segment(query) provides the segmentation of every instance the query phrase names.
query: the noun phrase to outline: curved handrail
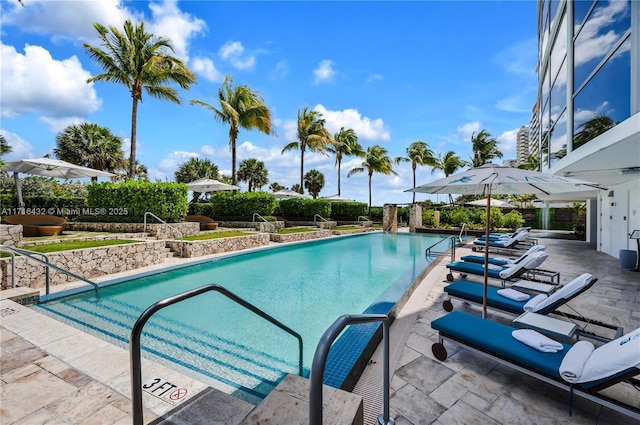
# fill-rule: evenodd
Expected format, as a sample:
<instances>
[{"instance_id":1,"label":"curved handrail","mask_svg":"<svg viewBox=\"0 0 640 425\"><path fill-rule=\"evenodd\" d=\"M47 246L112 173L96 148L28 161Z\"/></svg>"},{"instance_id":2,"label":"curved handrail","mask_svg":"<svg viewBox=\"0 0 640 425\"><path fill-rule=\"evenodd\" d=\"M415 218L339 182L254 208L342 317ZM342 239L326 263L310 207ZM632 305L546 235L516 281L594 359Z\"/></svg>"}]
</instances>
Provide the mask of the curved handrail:
<instances>
[{"instance_id":1,"label":"curved handrail","mask_svg":"<svg viewBox=\"0 0 640 425\"><path fill-rule=\"evenodd\" d=\"M263 220L263 222L268 223L270 226L273 232L275 232L276 228L275 224L272 223L263 217L258 213L253 213L252 222L256 222L255 220L256 216ZM255 230L260 230L258 229L257 229Z\"/></svg>"},{"instance_id":2,"label":"curved handrail","mask_svg":"<svg viewBox=\"0 0 640 425\"><path fill-rule=\"evenodd\" d=\"M144 215L144 223L143 232L146 233L147 217L147 215L150 215L159 221L163 224L171 229L174 233L176 232L180 235L181 239L181 254L179 255L183 256L184 252L184 236L183 232L167 223L156 215L152 213L147 211Z\"/></svg>"},{"instance_id":3,"label":"curved handrail","mask_svg":"<svg viewBox=\"0 0 640 425\"><path fill-rule=\"evenodd\" d=\"M466 237L467 233L465 229L466 225L466 223L463 223L461 229L459 236L459 240L461 244L462 242L462 237L463 231Z\"/></svg>"},{"instance_id":4,"label":"curved handrail","mask_svg":"<svg viewBox=\"0 0 640 425\"><path fill-rule=\"evenodd\" d=\"M15 252L41 264L45 265L46 269L46 289L45 289L47 296L50 292L50 287L49 268L59 271L93 286L97 296L99 287L98 284L90 280L63 268L51 263L49 257L45 254L20 248L3 245L0 245L0 249L6 249ZM40 255L46 259L44 260L34 257L34 255ZM11 272L15 274L15 271Z\"/></svg>"},{"instance_id":5,"label":"curved handrail","mask_svg":"<svg viewBox=\"0 0 640 425\"><path fill-rule=\"evenodd\" d=\"M204 286L173 296L157 302L146 309L137 319L131 331L130 344L131 378L132 403L133 411L133 425L139 425L143 423L142 382L140 347L140 342L142 330L144 326L151 316L161 309L190 298L209 291L216 291L275 325L281 329L295 337L298 341L299 349L299 375L303 376L303 341L301 335L260 309L221 286L217 284L209 284Z\"/></svg>"},{"instance_id":6,"label":"curved handrail","mask_svg":"<svg viewBox=\"0 0 640 425\"><path fill-rule=\"evenodd\" d=\"M390 371L389 362L389 316L381 314L363 314L359 315L342 315L326 330L320 339L315 352L310 373L309 408L309 425L323 425L322 391L324 372L326 360L330 349L333 342L340 334L347 325L360 324L374 322L382 322L383 330L383 412L378 418L378 422L382 425L394 425L394 420L389 417L389 375Z\"/></svg>"},{"instance_id":7,"label":"curved handrail","mask_svg":"<svg viewBox=\"0 0 640 425\"><path fill-rule=\"evenodd\" d=\"M314 226L316 222L316 217L319 217L323 222L327 222L329 221L318 214L315 214L314 217Z\"/></svg>"},{"instance_id":8,"label":"curved handrail","mask_svg":"<svg viewBox=\"0 0 640 425\"><path fill-rule=\"evenodd\" d=\"M4 251L8 253L11 255L11 260L12 274L11 272L12 280L12 288L16 288L15 275L15 253L9 250ZM0 245L0 251L2 251L4 247L4 245Z\"/></svg>"},{"instance_id":9,"label":"curved handrail","mask_svg":"<svg viewBox=\"0 0 640 425\"><path fill-rule=\"evenodd\" d=\"M358 216L357 220L359 224L361 218L365 219L362 221L370 221L370 218L365 216Z\"/></svg>"},{"instance_id":10,"label":"curved handrail","mask_svg":"<svg viewBox=\"0 0 640 425\"><path fill-rule=\"evenodd\" d=\"M450 249L451 251L451 262L455 261L456 253L455 255L456 239L456 235L450 235L443 239L439 240L426 248L425 252L425 256L428 257L433 253L438 255L446 253L446 251L433 251L431 249L445 241L449 240L451 245Z\"/></svg>"}]
</instances>

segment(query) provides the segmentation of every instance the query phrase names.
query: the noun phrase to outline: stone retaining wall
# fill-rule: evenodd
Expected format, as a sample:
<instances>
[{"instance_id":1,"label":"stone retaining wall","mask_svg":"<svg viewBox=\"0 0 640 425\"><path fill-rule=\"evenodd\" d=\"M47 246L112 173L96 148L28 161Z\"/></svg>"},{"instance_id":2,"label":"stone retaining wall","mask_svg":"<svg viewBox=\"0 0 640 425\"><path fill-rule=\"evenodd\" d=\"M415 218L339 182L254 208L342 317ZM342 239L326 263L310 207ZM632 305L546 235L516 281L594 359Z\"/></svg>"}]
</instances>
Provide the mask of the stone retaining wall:
<instances>
[{"instance_id":1,"label":"stone retaining wall","mask_svg":"<svg viewBox=\"0 0 640 425\"><path fill-rule=\"evenodd\" d=\"M254 222L246 221L248 222L232 221L218 221L219 225L223 227L236 228L252 228L260 232L277 232L285 228L285 221L258 222Z\"/></svg>"},{"instance_id":2,"label":"stone retaining wall","mask_svg":"<svg viewBox=\"0 0 640 425\"><path fill-rule=\"evenodd\" d=\"M23 238L23 229L22 225L10 225L0 224L0 244L5 245L12 246L16 246Z\"/></svg>"},{"instance_id":3,"label":"stone retaining wall","mask_svg":"<svg viewBox=\"0 0 640 425\"><path fill-rule=\"evenodd\" d=\"M252 248L269 245L269 234L263 233L257 233L252 235L223 238L218 238L209 240L191 241L185 241L183 242L174 240L166 241L166 246L170 248L177 255L187 258L198 257L211 254L222 253ZM180 251L183 243L184 250Z\"/></svg>"},{"instance_id":4,"label":"stone retaining wall","mask_svg":"<svg viewBox=\"0 0 640 425\"><path fill-rule=\"evenodd\" d=\"M276 242L297 242L306 240L324 238L332 236L332 232L330 230L322 229L322 230L302 232L297 233L283 234L270 234L271 241Z\"/></svg>"},{"instance_id":5,"label":"stone retaining wall","mask_svg":"<svg viewBox=\"0 0 640 425\"><path fill-rule=\"evenodd\" d=\"M341 230L332 230L332 234L335 235L344 235L362 233L372 232L378 230L370 227L365 227L361 229Z\"/></svg>"},{"instance_id":6,"label":"stone retaining wall","mask_svg":"<svg viewBox=\"0 0 640 425\"><path fill-rule=\"evenodd\" d=\"M168 253L164 241L148 241L138 243L56 252L48 254L51 263L88 279L156 264L161 264L166 260ZM44 266L33 261L29 261L22 257L16 257L16 285L34 288L40 288L45 286L45 279ZM2 289L11 288L11 258L2 258L0 262L0 281ZM55 285L78 280L66 274L50 269L50 284Z\"/></svg>"},{"instance_id":7,"label":"stone retaining wall","mask_svg":"<svg viewBox=\"0 0 640 425\"><path fill-rule=\"evenodd\" d=\"M127 233L138 233L143 232L145 228L144 223L117 223L95 222L68 222L65 230L76 231L118 232ZM160 223L147 223L146 228L147 233L159 239L180 239L180 234L170 228L178 229L184 237L199 234L199 223L195 222L183 222L181 223L169 223L171 228L164 224Z\"/></svg>"},{"instance_id":8,"label":"stone retaining wall","mask_svg":"<svg viewBox=\"0 0 640 425\"><path fill-rule=\"evenodd\" d=\"M327 222L321 221L291 221L291 223L295 226L315 226L321 229L331 229L337 227L337 221L325 221Z\"/></svg>"}]
</instances>

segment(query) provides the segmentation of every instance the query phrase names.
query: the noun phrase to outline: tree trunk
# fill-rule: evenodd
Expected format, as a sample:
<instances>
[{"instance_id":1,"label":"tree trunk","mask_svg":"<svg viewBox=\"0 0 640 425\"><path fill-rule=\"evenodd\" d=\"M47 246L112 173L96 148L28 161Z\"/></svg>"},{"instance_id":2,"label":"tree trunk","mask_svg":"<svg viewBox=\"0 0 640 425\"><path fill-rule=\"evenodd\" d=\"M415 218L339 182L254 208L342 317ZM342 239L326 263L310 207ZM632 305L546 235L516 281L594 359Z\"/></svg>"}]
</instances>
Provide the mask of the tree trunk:
<instances>
[{"instance_id":1,"label":"tree trunk","mask_svg":"<svg viewBox=\"0 0 640 425\"><path fill-rule=\"evenodd\" d=\"M304 148L301 143L300 147L301 157L300 180L300 190L303 191L299 193L302 193L304 192L303 176L304 174Z\"/></svg>"},{"instance_id":2,"label":"tree trunk","mask_svg":"<svg viewBox=\"0 0 640 425\"><path fill-rule=\"evenodd\" d=\"M131 127L130 151L129 164L128 179L135 179L136 169L136 147L137 125L137 115L138 101L136 97L132 96L133 100L132 104Z\"/></svg>"},{"instance_id":3,"label":"tree trunk","mask_svg":"<svg viewBox=\"0 0 640 425\"><path fill-rule=\"evenodd\" d=\"M371 219L371 215L372 197L372 173L369 173L369 180L368 184L369 190L369 202L368 215L369 219Z\"/></svg>"},{"instance_id":4,"label":"tree trunk","mask_svg":"<svg viewBox=\"0 0 640 425\"><path fill-rule=\"evenodd\" d=\"M342 160L338 159L338 196L342 195L341 194L341 190L340 188L341 178L340 172L341 166L341 161Z\"/></svg>"}]
</instances>

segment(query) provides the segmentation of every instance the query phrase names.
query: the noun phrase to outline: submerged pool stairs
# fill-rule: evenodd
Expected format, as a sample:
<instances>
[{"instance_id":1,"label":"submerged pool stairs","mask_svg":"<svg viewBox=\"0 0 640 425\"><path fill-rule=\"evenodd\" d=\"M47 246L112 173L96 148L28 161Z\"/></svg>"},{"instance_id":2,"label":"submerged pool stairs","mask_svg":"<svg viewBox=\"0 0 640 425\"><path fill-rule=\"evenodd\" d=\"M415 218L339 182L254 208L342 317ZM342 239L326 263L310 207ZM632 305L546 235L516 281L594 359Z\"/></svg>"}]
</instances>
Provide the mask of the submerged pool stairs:
<instances>
[{"instance_id":1,"label":"submerged pool stairs","mask_svg":"<svg viewBox=\"0 0 640 425\"><path fill-rule=\"evenodd\" d=\"M297 374L298 364L271 354L258 351L240 343L216 336L213 332L203 334L201 329L196 330L183 323L179 323L161 314L157 314L145 326L142 337L142 345L143 357L151 355L162 362L180 366L183 372L191 375L213 387L256 405L269 394L288 373ZM128 349L130 333L133 325L140 313L139 308L122 302L103 298L92 306L92 311L64 301L37 305L38 309L65 321L90 333L104 335L115 345ZM91 316L93 322L97 322L96 326L87 326L88 320L83 321L83 316Z\"/></svg>"}]
</instances>

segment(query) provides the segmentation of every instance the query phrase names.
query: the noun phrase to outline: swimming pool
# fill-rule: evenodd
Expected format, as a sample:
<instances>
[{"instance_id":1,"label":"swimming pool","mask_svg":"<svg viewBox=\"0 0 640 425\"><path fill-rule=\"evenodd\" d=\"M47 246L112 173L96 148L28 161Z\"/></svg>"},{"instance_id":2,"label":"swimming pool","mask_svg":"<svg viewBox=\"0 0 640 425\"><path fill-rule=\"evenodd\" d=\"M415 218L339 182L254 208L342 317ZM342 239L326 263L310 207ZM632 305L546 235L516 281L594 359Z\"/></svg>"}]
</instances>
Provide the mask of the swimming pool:
<instances>
[{"instance_id":1,"label":"swimming pool","mask_svg":"<svg viewBox=\"0 0 640 425\"><path fill-rule=\"evenodd\" d=\"M318 340L325 330L342 314L387 313L428 265L423 251L444 236L435 235L375 233L320 240L226 256L192 265L146 275L100 288L97 298L93 290L45 302L34 307L127 349L132 326L143 311L156 301L211 283L218 284L258 307L302 335L304 342L304 368L307 375ZM296 339L217 293L210 292L161 310L145 326L141 342L144 354L194 373L210 385L256 404L287 374L298 372L298 344ZM327 366L328 384L340 387L346 369L353 366L359 340L369 338L377 325L348 329L334 347ZM346 351L346 356L335 356L333 351Z\"/></svg>"}]
</instances>

